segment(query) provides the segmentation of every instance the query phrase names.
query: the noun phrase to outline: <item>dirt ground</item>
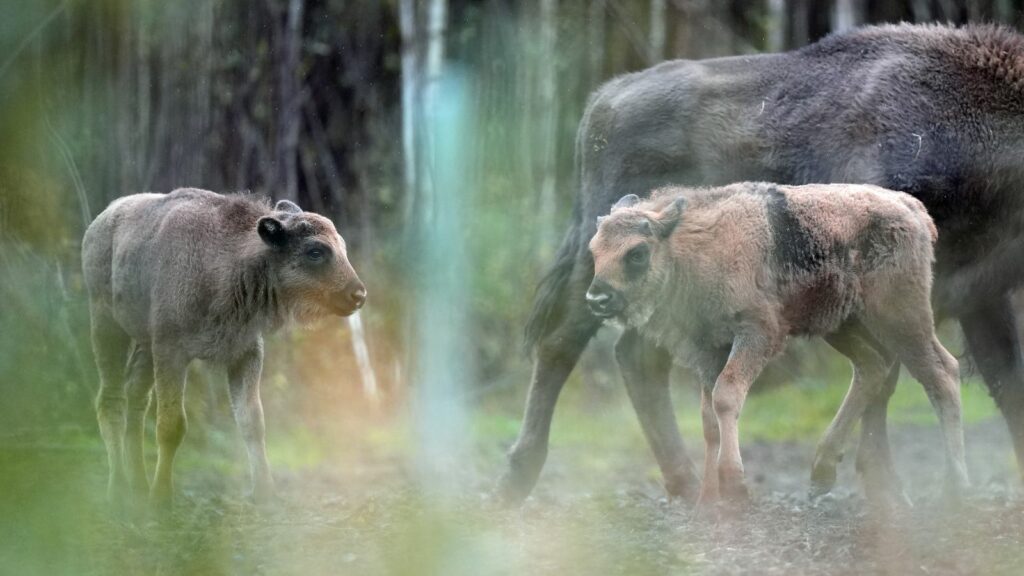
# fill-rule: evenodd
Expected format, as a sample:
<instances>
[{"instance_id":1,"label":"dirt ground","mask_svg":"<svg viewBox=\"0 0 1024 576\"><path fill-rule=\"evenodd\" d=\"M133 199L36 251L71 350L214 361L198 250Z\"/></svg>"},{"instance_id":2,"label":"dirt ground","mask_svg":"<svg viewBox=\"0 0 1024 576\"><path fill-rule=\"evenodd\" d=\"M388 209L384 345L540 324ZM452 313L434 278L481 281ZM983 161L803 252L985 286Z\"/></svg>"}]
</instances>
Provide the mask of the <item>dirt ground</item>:
<instances>
[{"instance_id":1,"label":"dirt ground","mask_svg":"<svg viewBox=\"0 0 1024 576\"><path fill-rule=\"evenodd\" d=\"M535 495L519 510L497 506L488 495L501 460L490 450L469 469L452 470L452 485L424 493L401 458L378 458L350 465L277 472L281 499L270 507L256 508L243 499L238 479L215 469L188 469L179 476L181 496L170 519L159 521L143 516L114 518L71 492L72 484L102 494L104 469L97 450L56 450L20 473L10 467L4 500L8 523L0 550L0 565L22 574L516 574L1020 574L1024 565L1024 507L1006 432L999 420L971 424L966 431L974 491L965 504L951 509L940 500L942 459L937 428L929 426L898 425L891 433L899 470L915 506L886 515L872 510L858 494L850 457L842 463L840 484L834 494L813 503L805 496L813 444L757 441L743 446L754 498L752 508L735 518L711 521L694 517L690 504L665 499L648 453L639 449L616 455L598 468L583 463L590 457L584 448L555 446ZM29 508L37 513L19 517Z\"/></svg>"}]
</instances>

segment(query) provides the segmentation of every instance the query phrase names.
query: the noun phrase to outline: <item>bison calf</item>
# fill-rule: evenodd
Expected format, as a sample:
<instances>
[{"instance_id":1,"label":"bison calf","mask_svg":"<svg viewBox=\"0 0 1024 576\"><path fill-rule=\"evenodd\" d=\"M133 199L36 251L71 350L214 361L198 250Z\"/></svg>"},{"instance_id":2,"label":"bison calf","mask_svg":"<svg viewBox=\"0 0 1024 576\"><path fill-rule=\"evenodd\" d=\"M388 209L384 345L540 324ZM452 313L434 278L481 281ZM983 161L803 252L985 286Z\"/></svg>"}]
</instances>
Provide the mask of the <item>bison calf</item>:
<instances>
[{"instance_id":1,"label":"bison calf","mask_svg":"<svg viewBox=\"0 0 1024 576\"><path fill-rule=\"evenodd\" d=\"M769 184L745 183L711 189L668 188L656 192L646 202L631 194L621 199L600 223L590 245L596 272L585 298L594 314L636 328L644 338L670 351L678 362L695 367L702 384L702 410L706 450L701 502L746 496L738 438L738 418L749 387L767 362L781 351L789 336L820 335L852 362L855 376L844 402L819 446L813 480L830 488L843 443L870 400L882 392L887 369L896 356L923 385L939 417L944 434L950 487L958 489L967 483L960 409L957 362L936 339L930 302L935 228L921 203L910 196L871 186L839 185L777 186Z\"/></svg>"},{"instance_id":2,"label":"bison calf","mask_svg":"<svg viewBox=\"0 0 1024 576\"><path fill-rule=\"evenodd\" d=\"M250 462L254 497L258 499L272 492L272 481L265 453L263 411L258 391L263 357L263 334L290 320L304 322L329 314L345 316L356 312L365 302L366 292L347 258L346 244L329 220L283 200L274 205L243 195L222 195L199 189L180 189L168 194L138 194L117 199L89 225L83 240L83 270L89 294L93 345L101 382L96 408L110 467L108 491L115 498L127 486L138 492L148 489L142 450L145 415L154 383L156 389L158 461L150 498L158 503L169 502L172 492L172 463L187 428L183 402L187 365L195 358L203 359L227 366L233 412L244 438Z\"/></svg>"}]
</instances>

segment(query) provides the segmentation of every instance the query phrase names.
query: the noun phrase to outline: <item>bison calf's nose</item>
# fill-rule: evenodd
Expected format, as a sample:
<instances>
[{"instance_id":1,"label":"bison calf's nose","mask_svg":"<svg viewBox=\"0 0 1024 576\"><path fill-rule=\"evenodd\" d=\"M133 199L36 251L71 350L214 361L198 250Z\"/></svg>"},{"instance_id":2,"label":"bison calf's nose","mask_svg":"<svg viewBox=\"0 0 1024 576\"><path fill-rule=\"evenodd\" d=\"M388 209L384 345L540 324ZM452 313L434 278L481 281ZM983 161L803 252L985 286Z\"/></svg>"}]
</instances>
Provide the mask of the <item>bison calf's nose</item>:
<instances>
[{"instance_id":1,"label":"bison calf's nose","mask_svg":"<svg viewBox=\"0 0 1024 576\"><path fill-rule=\"evenodd\" d=\"M354 290L350 293L349 297L353 305L356 309L360 309L364 305L366 300L367 294L365 287L361 286Z\"/></svg>"},{"instance_id":2,"label":"bison calf's nose","mask_svg":"<svg viewBox=\"0 0 1024 576\"><path fill-rule=\"evenodd\" d=\"M608 287L604 286L592 285L588 290L585 297L589 308L594 315L601 317L609 317L614 315L620 310L619 302L614 293Z\"/></svg>"}]
</instances>

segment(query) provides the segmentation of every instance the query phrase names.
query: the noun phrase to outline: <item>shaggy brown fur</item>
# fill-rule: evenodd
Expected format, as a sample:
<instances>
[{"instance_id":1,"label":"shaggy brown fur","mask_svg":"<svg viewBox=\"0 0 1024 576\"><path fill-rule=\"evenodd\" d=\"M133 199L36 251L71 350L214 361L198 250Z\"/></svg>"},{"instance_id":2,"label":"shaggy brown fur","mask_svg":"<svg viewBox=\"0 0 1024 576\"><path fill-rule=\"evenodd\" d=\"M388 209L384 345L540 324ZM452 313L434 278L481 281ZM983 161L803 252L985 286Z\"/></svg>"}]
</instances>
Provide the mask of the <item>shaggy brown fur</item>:
<instances>
[{"instance_id":1,"label":"shaggy brown fur","mask_svg":"<svg viewBox=\"0 0 1024 576\"><path fill-rule=\"evenodd\" d=\"M258 392L263 355L263 334L293 319L303 323L329 314L350 315L365 302L365 290L348 261L345 243L329 220L283 200L272 208L268 202L243 195L222 195L200 189L180 189L168 194L138 194L117 199L92 222L83 239L83 270L90 297L93 347L102 382L96 407L101 431L107 448L110 468L109 493L116 498L128 485L137 492L148 489L142 447L144 420L154 382L156 387L158 459L151 497L158 502L168 502L172 494L171 471L174 456L187 428L183 404L186 369L192 359L203 359L227 366L233 412L247 444L255 498L270 494L272 483L265 453L263 411Z\"/></svg>"},{"instance_id":2,"label":"shaggy brown fur","mask_svg":"<svg viewBox=\"0 0 1024 576\"><path fill-rule=\"evenodd\" d=\"M525 337L536 358L521 431L511 450L499 490L510 502L522 501L535 485L546 457L551 420L561 388L600 323L588 311L584 296L594 266L587 245L595 230L594 221L621 197L631 193L643 197L663 185L720 186L742 180L797 184L839 182L870 184L909 193L925 204L938 229L933 300L938 317L958 320L963 329L966 347L1004 417L1024 472L1024 358L1009 294L1024 283L1024 37L1011 29L985 25L952 26L902 24L845 30L799 50L694 61L676 60L610 80L593 93L580 121L576 144L579 178L572 219L552 267L539 284ZM690 497L698 484L670 405L667 350L642 347L634 330L627 330L615 348L625 385L670 494ZM898 488L899 480L891 471L885 420L887 397L883 394L865 412L857 465L868 484ZM886 381L890 390L898 373Z\"/></svg>"},{"instance_id":3,"label":"shaggy brown fur","mask_svg":"<svg viewBox=\"0 0 1024 576\"><path fill-rule=\"evenodd\" d=\"M966 486L957 363L935 338L930 301L933 254L936 231L922 204L912 197L871 186L845 185L782 186L746 183L714 189L662 188L644 202L634 195L623 198L601 222L590 244L596 274L586 297L596 315L624 323L650 342L667 349L677 361L696 368L702 379L706 453L702 501L718 498L719 482L724 495L745 495L736 423L747 392L759 372L793 335L823 335L854 363L856 375L845 401L819 448L814 479L830 489L843 442L873 396L880 392L888 366L886 350L892 350L927 390L939 416L945 436L951 487Z\"/></svg>"}]
</instances>

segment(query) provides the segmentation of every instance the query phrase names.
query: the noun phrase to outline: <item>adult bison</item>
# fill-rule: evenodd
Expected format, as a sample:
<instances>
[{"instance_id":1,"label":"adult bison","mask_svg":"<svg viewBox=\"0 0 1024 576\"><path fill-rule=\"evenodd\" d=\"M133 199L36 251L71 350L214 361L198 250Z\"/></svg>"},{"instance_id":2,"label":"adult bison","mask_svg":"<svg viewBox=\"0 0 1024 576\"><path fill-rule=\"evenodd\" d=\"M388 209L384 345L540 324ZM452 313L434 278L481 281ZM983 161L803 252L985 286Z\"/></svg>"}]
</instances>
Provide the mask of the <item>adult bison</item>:
<instances>
[{"instance_id":1,"label":"adult bison","mask_svg":"<svg viewBox=\"0 0 1024 576\"><path fill-rule=\"evenodd\" d=\"M150 497L157 503L168 503L172 495L171 471L175 454L185 434L184 390L187 365L196 358L227 366L232 409L247 446L255 498L265 498L273 488L265 452L263 410L258 391L263 359L263 334L292 319L302 322L329 315L350 315L363 305L367 292L349 263L345 243L329 220L285 200L274 205L246 195L222 195L200 189L180 189L168 194L137 194L117 199L89 225L83 240L83 272L89 294L93 345L101 380L97 404L99 426L109 455L109 496L118 499L125 490L144 491L148 488L142 449L145 416L154 382L156 391L158 460Z\"/></svg>"},{"instance_id":2,"label":"adult bison","mask_svg":"<svg viewBox=\"0 0 1024 576\"><path fill-rule=\"evenodd\" d=\"M987 25L951 26L902 24L863 28L831 36L797 51L696 61L672 61L610 81L592 95L577 132L576 153L580 183L570 226L551 269L539 284L525 337L536 358L523 424L499 489L510 502L524 499L534 487L546 457L551 418L560 389L601 321L589 312L584 297L594 269L587 246L597 221L618 198L631 193L643 196L663 185L719 185L742 180L761 180L789 184L846 182L874 184L912 194L925 204L940 230L933 301L939 317L960 321L970 352L1007 423L1019 462L1024 462L1024 368L1009 294L1024 277L1024 37L1008 29ZM643 343L635 330L626 330L615 348L627 390L671 495L692 495L698 486L671 408L668 384L670 360L666 350ZM864 414L859 469L883 486L895 487L885 430L885 412L895 373L881 399L872 402Z\"/></svg>"}]
</instances>

